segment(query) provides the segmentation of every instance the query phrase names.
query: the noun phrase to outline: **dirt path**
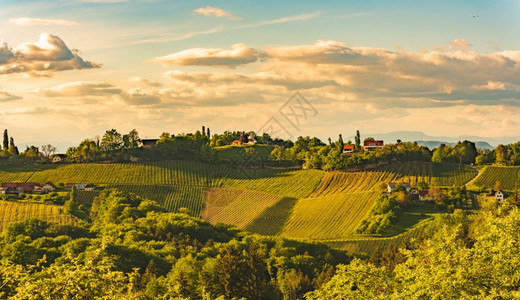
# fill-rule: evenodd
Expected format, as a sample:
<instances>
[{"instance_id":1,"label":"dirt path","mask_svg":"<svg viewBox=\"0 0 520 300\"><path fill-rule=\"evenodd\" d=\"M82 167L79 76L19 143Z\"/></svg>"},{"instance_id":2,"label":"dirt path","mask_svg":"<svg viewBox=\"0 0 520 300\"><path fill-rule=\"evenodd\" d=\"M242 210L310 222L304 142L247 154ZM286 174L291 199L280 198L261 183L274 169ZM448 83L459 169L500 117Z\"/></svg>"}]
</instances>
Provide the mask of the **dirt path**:
<instances>
[{"instance_id":1,"label":"dirt path","mask_svg":"<svg viewBox=\"0 0 520 300\"><path fill-rule=\"evenodd\" d=\"M481 172L481 170L474 166L469 166L477 170L478 172L476 176L465 184L465 186L467 186L471 184L480 176Z\"/></svg>"}]
</instances>

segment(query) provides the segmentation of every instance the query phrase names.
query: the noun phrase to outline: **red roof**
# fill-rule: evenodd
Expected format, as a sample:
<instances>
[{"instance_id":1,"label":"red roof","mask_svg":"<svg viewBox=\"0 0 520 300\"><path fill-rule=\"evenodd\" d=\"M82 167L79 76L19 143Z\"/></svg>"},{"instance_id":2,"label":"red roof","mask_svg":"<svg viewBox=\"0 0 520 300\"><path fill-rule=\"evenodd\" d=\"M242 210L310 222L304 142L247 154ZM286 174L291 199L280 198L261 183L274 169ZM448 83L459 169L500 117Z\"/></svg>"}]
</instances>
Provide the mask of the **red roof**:
<instances>
[{"instance_id":1,"label":"red roof","mask_svg":"<svg viewBox=\"0 0 520 300\"><path fill-rule=\"evenodd\" d=\"M383 140L380 140L376 141L364 141L364 145L365 147L368 146L384 146L384 142Z\"/></svg>"},{"instance_id":2,"label":"red roof","mask_svg":"<svg viewBox=\"0 0 520 300\"><path fill-rule=\"evenodd\" d=\"M240 140L235 140L231 143L241 143Z\"/></svg>"},{"instance_id":3,"label":"red roof","mask_svg":"<svg viewBox=\"0 0 520 300\"><path fill-rule=\"evenodd\" d=\"M354 145L344 145L344 150L353 150L354 149Z\"/></svg>"},{"instance_id":4,"label":"red roof","mask_svg":"<svg viewBox=\"0 0 520 300\"><path fill-rule=\"evenodd\" d=\"M46 182L46 183L42 185L49 185L54 188L56 188L56 187L53 183L49 181L50 182Z\"/></svg>"},{"instance_id":5,"label":"red roof","mask_svg":"<svg viewBox=\"0 0 520 300\"><path fill-rule=\"evenodd\" d=\"M422 197L426 196L427 194L428 196L429 191L427 190L418 190L418 195Z\"/></svg>"}]
</instances>

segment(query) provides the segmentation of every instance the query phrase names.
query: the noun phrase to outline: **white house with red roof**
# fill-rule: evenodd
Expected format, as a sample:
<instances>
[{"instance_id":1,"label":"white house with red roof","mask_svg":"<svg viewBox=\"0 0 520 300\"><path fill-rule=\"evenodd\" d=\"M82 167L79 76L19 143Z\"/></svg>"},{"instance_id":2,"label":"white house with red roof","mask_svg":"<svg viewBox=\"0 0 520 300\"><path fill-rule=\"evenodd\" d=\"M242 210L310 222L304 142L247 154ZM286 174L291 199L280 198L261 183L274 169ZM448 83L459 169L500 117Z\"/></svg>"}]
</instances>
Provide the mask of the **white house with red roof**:
<instances>
[{"instance_id":1,"label":"white house with red roof","mask_svg":"<svg viewBox=\"0 0 520 300\"><path fill-rule=\"evenodd\" d=\"M353 153L355 150L355 146L353 145L344 145L343 149L343 153Z\"/></svg>"},{"instance_id":2,"label":"white house with red roof","mask_svg":"<svg viewBox=\"0 0 520 300\"><path fill-rule=\"evenodd\" d=\"M364 141L363 150L366 151L374 151L382 149L384 145L384 141L382 140L375 140L373 141Z\"/></svg>"}]
</instances>

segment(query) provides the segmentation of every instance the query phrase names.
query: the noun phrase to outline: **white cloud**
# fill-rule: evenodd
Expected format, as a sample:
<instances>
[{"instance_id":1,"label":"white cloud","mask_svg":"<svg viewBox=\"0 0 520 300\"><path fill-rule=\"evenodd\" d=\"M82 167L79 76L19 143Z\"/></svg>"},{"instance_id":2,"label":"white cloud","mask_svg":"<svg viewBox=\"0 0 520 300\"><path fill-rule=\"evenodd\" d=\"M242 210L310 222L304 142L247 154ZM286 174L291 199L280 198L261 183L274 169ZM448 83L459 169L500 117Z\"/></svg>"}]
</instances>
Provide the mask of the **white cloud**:
<instances>
[{"instance_id":1,"label":"white cloud","mask_svg":"<svg viewBox=\"0 0 520 300\"><path fill-rule=\"evenodd\" d=\"M32 75L50 75L52 72L77 69L99 68L101 65L83 60L79 55L77 50L72 50L67 47L64 41L55 35L44 33L40 35L40 38L37 43L24 43L14 48L10 48L5 41L0 44L0 74L23 73L28 73Z\"/></svg>"},{"instance_id":2,"label":"white cloud","mask_svg":"<svg viewBox=\"0 0 520 300\"><path fill-rule=\"evenodd\" d=\"M208 7L195 9L194 12L195 12L201 15L208 16L214 16L220 18L227 18L230 20L240 20L243 18L235 16L229 12L219 8L208 6L206 6Z\"/></svg>"},{"instance_id":3,"label":"white cloud","mask_svg":"<svg viewBox=\"0 0 520 300\"><path fill-rule=\"evenodd\" d=\"M9 23L21 26L32 26L51 25L68 26L72 26L79 25L79 23L73 21L61 19L51 19L33 18L23 17L21 18L17 18L9 19Z\"/></svg>"},{"instance_id":4,"label":"white cloud","mask_svg":"<svg viewBox=\"0 0 520 300\"><path fill-rule=\"evenodd\" d=\"M4 91L0 91L0 104L1 102L5 102L12 101L22 99L22 97L10 94Z\"/></svg>"},{"instance_id":5,"label":"white cloud","mask_svg":"<svg viewBox=\"0 0 520 300\"><path fill-rule=\"evenodd\" d=\"M153 58L150 62L163 63L163 64L190 65L208 66L230 68L234 68L238 66L254 62L259 58L263 56L263 54L255 49L243 44L233 44L230 50L219 48L193 48L178 52L165 56Z\"/></svg>"},{"instance_id":6,"label":"white cloud","mask_svg":"<svg viewBox=\"0 0 520 300\"><path fill-rule=\"evenodd\" d=\"M96 96L100 96L113 95L121 93L123 91L121 89L117 88L111 84L104 82L86 82L78 81L76 82L71 82L55 86L48 88L39 88L35 90L35 93L46 97L73 97Z\"/></svg>"}]
</instances>

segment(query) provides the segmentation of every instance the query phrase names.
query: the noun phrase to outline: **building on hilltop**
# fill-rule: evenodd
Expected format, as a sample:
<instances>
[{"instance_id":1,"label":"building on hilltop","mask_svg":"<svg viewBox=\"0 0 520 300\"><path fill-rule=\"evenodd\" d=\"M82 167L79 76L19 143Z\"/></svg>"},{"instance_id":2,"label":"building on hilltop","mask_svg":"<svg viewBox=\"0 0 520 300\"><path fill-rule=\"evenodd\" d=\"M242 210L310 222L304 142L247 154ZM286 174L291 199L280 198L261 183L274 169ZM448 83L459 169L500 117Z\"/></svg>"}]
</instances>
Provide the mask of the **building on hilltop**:
<instances>
[{"instance_id":1,"label":"building on hilltop","mask_svg":"<svg viewBox=\"0 0 520 300\"><path fill-rule=\"evenodd\" d=\"M355 150L355 146L353 145L344 145L343 149L343 153L353 153Z\"/></svg>"},{"instance_id":2,"label":"building on hilltop","mask_svg":"<svg viewBox=\"0 0 520 300\"><path fill-rule=\"evenodd\" d=\"M63 154L57 154L55 155L54 155L51 161L52 163L56 163L64 161L67 157L67 155Z\"/></svg>"},{"instance_id":3,"label":"building on hilltop","mask_svg":"<svg viewBox=\"0 0 520 300\"><path fill-rule=\"evenodd\" d=\"M375 141L365 141L363 146L363 150L366 151L374 151L382 149L384 145L384 141L382 140L379 140Z\"/></svg>"},{"instance_id":4,"label":"building on hilltop","mask_svg":"<svg viewBox=\"0 0 520 300\"><path fill-rule=\"evenodd\" d=\"M139 143L140 147L143 148L154 148L159 140L160 139L141 139Z\"/></svg>"}]
</instances>

